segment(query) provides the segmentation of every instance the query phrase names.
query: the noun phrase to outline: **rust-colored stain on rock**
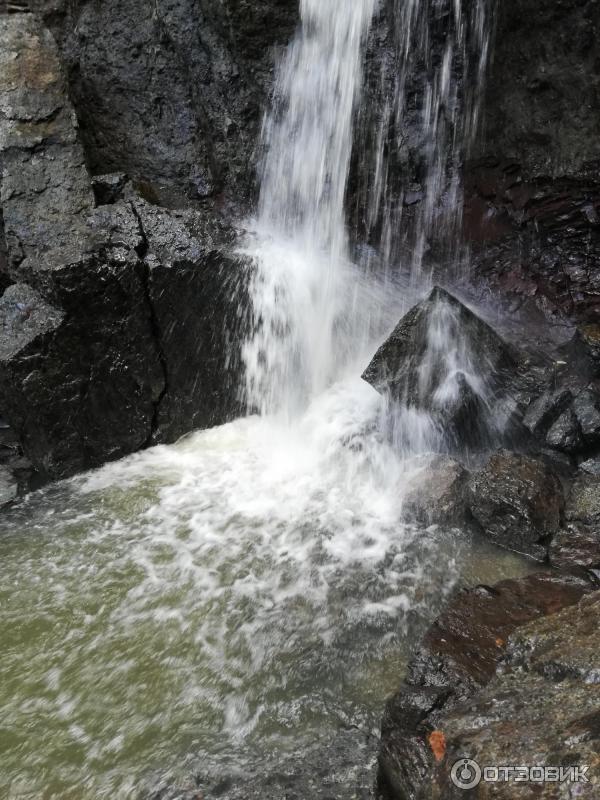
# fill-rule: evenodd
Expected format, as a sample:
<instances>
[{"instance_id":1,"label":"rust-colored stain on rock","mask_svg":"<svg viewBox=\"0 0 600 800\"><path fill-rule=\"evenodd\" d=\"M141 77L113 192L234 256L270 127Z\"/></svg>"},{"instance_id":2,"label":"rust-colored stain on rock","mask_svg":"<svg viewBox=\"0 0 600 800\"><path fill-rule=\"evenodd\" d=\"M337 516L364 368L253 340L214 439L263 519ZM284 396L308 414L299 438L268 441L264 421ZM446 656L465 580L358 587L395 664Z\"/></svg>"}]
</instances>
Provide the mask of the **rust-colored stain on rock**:
<instances>
[{"instance_id":1,"label":"rust-colored stain on rock","mask_svg":"<svg viewBox=\"0 0 600 800\"><path fill-rule=\"evenodd\" d=\"M435 758L438 762L444 759L446 751L446 741L444 733L438 730L434 730L428 737L428 741Z\"/></svg>"}]
</instances>

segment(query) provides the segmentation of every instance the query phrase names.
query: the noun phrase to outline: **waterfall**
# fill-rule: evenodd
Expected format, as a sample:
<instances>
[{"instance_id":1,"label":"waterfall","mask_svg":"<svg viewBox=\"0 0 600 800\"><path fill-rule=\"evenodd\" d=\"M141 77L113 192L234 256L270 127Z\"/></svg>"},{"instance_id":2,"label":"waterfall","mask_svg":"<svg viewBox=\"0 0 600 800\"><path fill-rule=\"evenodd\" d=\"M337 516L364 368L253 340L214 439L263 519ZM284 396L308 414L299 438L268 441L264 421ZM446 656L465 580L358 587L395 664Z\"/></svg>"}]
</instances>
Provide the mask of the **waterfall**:
<instances>
[{"instance_id":1,"label":"waterfall","mask_svg":"<svg viewBox=\"0 0 600 800\"><path fill-rule=\"evenodd\" d=\"M483 366L464 338L466 310L440 292L413 354L416 396L431 399L428 415L406 401L404 412L391 416L384 397L360 377L407 307L427 291L434 254L446 269L456 266L462 206L459 167L474 132L490 23L482 0L301 0L301 26L282 60L263 134L265 153L259 206L243 247L252 264L249 289L254 326L244 349L249 415L222 426L193 433L173 445L153 447L38 492L4 512L0 549L5 588L0 605L0 638L7 643L0 666L0 698L7 732L0 796L103 798L186 795L271 797L356 796L371 789L383 703L397 689L398 671L457 583L490 584L523 571L521 562L471 541L468 532L407 514L407 495L431 481L430 459L411 457L435 449L435 410L465 390L492 407L479 373ZM362 210L360 224L351 221L356 203Z\"/></svg>"},{"instance_id":2,"label":"waterfall","mask_svg":"<svg viewBox=\"0 0 600 800\"><path fill-rule=\"evenodd\" d=\"M263 127L267 153L264 161L257 227L259 242L252 292L257 328L246 348L248 401L264 413L282 411L291 418L329 384L345 348L339 333L348 298L347 234L345 224L345 198L353 140L353 122L361 88L364 45L377 0L354 0L348 3L337 0L302 0L300 7L302 25L281 66L275 90L275 104Z\"/></svg>"},{"instance_id":3,"label":"waterfall","mask_svg":"<svg viewBox=\"0 0 600 800\"><path fill-rule=\"evenodd\" d=\"M265 148L259 207L248 248L255 265L251 288L255 325L244 351L246 370L246 395L250 409L292 422L363 353L389 330L409 300L431 284L430 251L438 250L449 276L457 271L462 214L462 190L458 172L478 124L480 90L487 61L489 21L485 0L395 0L384 7L375 0L300 0L301 26L280 64L272 108L262 129ZM361 101L369 33L374 22L378 26L387 25L390 59L380 58L375 109ZM362 230L347 227L348 179L355 161L368 165L359 182L358 199L366 221ZM362 235L375 249L382 273L351 262L349 245ZM446 331L449 360L456 372L455 353L469 351L464 342L457 343L454 328ZM403 159L419 173L419 186L411 186L394 165ZM403 294L393 287L394 276L408 276ZM402 217L408 206L411 218Z\"/></svg>"}]
</instances>

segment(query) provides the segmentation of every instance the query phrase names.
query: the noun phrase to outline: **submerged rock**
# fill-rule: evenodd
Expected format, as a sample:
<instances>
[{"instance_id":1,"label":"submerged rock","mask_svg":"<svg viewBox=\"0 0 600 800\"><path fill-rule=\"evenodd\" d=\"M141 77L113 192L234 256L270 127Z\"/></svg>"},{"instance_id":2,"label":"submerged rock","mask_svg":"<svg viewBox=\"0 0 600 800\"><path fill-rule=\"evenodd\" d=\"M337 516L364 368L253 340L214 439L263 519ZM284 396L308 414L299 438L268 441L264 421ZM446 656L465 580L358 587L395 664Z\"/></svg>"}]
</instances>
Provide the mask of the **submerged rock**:
<instances>
[{"instance_id":1,"label":"submerged rock","mask_svg":"<svg viewBox=\"0 0 600 800\"><path fill-rule=\"evenodd\" d=\"M429 413L450 446L479 446L505 427L512 409L507 390L516 368L516 357L512 350L488 325L448 292L436 287L428 297L408 312L387 340L378 350L362 377L381 393L387 394L400 405Z\"/></svg>"},{"instance_id":2,"label":"submerged rock","mask_svg":"<svg viewBox=\"0 0 600 800\"><path fill-rule=\"evenodd\" d=\"M378 740L376 734L352 724L342 725L327 741L317 741L312 746L304 747L301 752L273 758L255 768L250 763L240 769L221 767L221 771L208 774L200 759L195 778L184 788L162 787L142 795L143 800L233 800L329 800L375 800L375 790Z\"/></svg>"},{"instance_id":3,"label":"submerged rock","mask_svg":"<svg viewBox=\"0 0 600 800\"><path fill-rule=\"evenodd\" d=\"M461 464L447 456L440 455L432 459L422 458L422 467L411 480L403 498L403 513L407 520L426 525L440 524L445 525L454 525L464 520L467 508L466 493L467 472Z\"/></svg>"},{"instance_id":4,"label":"submerged rock","mask_svg":"<svg viewBox=\"0 0 600 800\"><path fill-rule=\"evenodd\" d=\"M545 560L547 553L547 539L559 530L564 502L563 489L557 476L546 462L529 456L502 451L492 456L482 469L473 473L468 483L468 505L473 517L485 534L495 543L505 548L529 555L541 561Z\"/></svg>"},{"instance_id":5,"label":"submerged rock","mask_svg":"<svg viewBox=\"0 0 600 800\"><path fill-rule=\"evenodd\" d=\"M465 708L464 704L492 679L499 664L506 651L508 639L515 630L531 621L577 603L583 595L593 590L591 584L581 578L560 576L549 573L540 573L517 580L503 581L492 588L483 586L457 592L447 609L430 628L408 668L407 676L401 689L388 703L382 724L382 735L379 760L379 780L385 796L391 800L430 800L431 780L438 758L447 777L452 763L446 756L447 720L454 709ZM439 748L433 732L443 733L443 747ZM508 763L502 757L498 763ZM516 763L524 763L518 757Z\"/></svg>"}]
</instances>

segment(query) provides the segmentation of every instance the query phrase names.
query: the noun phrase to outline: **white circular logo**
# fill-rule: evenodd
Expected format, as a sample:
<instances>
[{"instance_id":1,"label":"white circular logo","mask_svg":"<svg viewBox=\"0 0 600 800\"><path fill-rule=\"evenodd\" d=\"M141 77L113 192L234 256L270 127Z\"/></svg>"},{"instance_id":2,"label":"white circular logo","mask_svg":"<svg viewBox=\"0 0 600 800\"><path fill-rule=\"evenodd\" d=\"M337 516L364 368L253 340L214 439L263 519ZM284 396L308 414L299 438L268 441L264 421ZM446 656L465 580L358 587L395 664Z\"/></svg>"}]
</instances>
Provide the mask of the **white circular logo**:
<instances>
[{"instance_id":1,"label":"white circular logo","mask_svg":"<svg viewBox=\"0 0 600 800\"><path fill-rule=\"evenodd\" d=\"M463 790L467 790L475 787L481 782L482 776L482 771L478 764L474 760L463 758L454 763L451 772L451 780L455 786Z\"/></svg>"}]
</instances>

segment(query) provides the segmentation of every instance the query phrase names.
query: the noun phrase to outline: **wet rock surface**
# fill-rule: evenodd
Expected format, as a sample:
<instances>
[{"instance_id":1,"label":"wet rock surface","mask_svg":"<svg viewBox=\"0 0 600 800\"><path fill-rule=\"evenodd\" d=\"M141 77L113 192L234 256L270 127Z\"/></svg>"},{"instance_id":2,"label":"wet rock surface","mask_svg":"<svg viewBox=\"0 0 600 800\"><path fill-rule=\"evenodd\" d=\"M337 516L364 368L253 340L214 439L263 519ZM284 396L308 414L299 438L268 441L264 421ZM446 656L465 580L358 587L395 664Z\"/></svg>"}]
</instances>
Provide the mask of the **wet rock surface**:
<instances>
[{"instance_id":1,"label":"wet rock surface","mask_svg":"<svg viewBox=\"0 0 600 800\"><path fill-rule=\"evenodd\" d=\"M423 458L418 466L418 472L412 479L403 498L403 512L407 520L427 525L439 524L450 525L464 522L467 511L466 487L468 473L460 463L449 457L440 455L433 458Z\"/></svg>"},{"instance_id":2,"label":"wet rock surface","mask_svg":"<svg viewBox=\"0 0 600 800\"><path fill-rule=\"evenodd\" d=\"M472 699L438 721L445 738L445 757L436 766L431 777L423 786L419 796L423 798L453 798L464 796L464 791L451 784L448 768L460 758L471 758L481 765L523 764L562 767L588 766L587 782L562 784L557 782L518 784L513 782L481 783L469 795L478 798L496 797L511 800L517 795L528 798L596 797L600 786L599 764L600 652L600 593L596 592L558 614L540 619L517 629L510 637L500 668L489 684Z\"/></svg>"},{"instance_id":3,"label":"wet rock surface","mask_svg":"<svg viewBox=\"0 0 600 800\"><path fill-rule=\"evenodd\" d=\"M578 476L572 487L565 509L565 527L553 538L549 552L550 560L554 567L564 570L572 570L581 568L589 570L600 576L600 476L582 473Z\"/></svg>"},{"instance_id":4,"label":"wet rock surface","mask_svg":"<svg viewBox=\"0 0 600 800\"><path fill-rule=\"evenodd\" d=\"M563 178L529 179L519 162L507 162L491 159L481 164L472 165L467 173L464 232L473 249L473 271L475 279L485 281L495 292L513 299L513 309L534 308L543 314L551 325L580 324L584 326L598 325L600 288L596 266L600 249L600 185L594 178L580 179Z\"/></svg>"},{"instance_id":5,"label":"wet rock surface","mask_svg":"<svg viewBox=\"0 0 600 800\"><path fill-rule=\"evenodd\" d=\"M496 33L492 47L495 55L489 72L486 98L484 103L486 119L484 134L478 141L479 150L519 160L529 176L591 175L600 156L600 144L594 133L600 122L597 93L600 82L600 67L597 60L594 41L600 24L600 10L593 0L533 0L525 6L517 0L504 0L497 6Z\"/></svg>"},{"instance_id":6,"label":"wet rock surface","mask_svg":"<svg viewBox=\"0 0 600 800\"><path fill-rule=\"evenodd\" d=\"M77 112L88 163L93 173L124 172L167 204L227 197L235 202L254 193L259 130L266 99L271 88L273 64L279 49L286 45L298 20L298 3L293 0L229 0L216 4L207 0L162 0L142 7L134 0L112 0L99 4L61 0L41 0L35 4L57 38L69 79L69 89Z\"/></svg>"},{"instance_id":7,"label":"wet rock surface","mask_svg":"<svg viewBox=\"0 0 600 800\"><path fill-rule=\"evenodd\" d=\"M406 679L399 692L388 703L382 724L382 739L379 758L380 788L384 797L400 800L431 797L432 775L436 776L436 758L443 758L451 746L448 720L462 712L473 696L477 702L480 690L492 680L501 661L505 657L510 636L522 626L578 603L582 597L593 591L593 585L584 579L539 572L519 580L504 581L493 587L482 586L461 591L451 600L447 609L430 628L409 666ZM449 777L449 767L454 763L445 756L440 773ZM552 617L547 616L549 630L556 630ZM443 733L443 739L432 736L435 732ZM440 797L455 797L451 793Z\"/></svg>"},{"instance_id":8,"label":"wet rock surface","mask_svg":"<svg viewBox=\"0 0 600 800\"><path fill-rule=\"evenodd\" d=\"M232 252L236 235L212 209L167 210L153 207L120 178L95 182L113 204L96 206L56 45L37 17L28 13L0 17L1 51L5 64L0 124L1 187L7 275L16 284L7 288L1 302L0 357L0 409L19 438L26 456L43 477L64 477L160 441L171 441L190 429L225 421L239 410L239 399L233 387L236 382L236 346L242 321L237 312L243 265ZM25 62L27 70L14 67Z\"/></svg>"},{"instance_id":9,"label":"wet rock surface","mask_svg":"<svg viewBox=\"0 0 600 800\"><path fill-rule=\"evenodd\" d=\"M484 533L496 544L532 556L541 561L545 560L548 539L559 530L564 506L563 492L560 480L553 470L545 461L529 456L502 451L492 456L484 468L472 474L468 484L468 503L471 514Z\"/></svg>"},{"instance_id":10,"label":"wet rock surface","mask_svg":"<svg viewBox=\"0 0 600 800\"><path fill-rule=\"evenodd\" d=\"M456 447L482 446L489 438L490 427L503 426L511 415L507 388L516 368L517 355L489 326L452 295L440 288L435 288L428 297L410 310L375 355L362 377L381 393L388 395L400 406L429 413L434 423L443 431L449 445ZM449 355L444 345L446 336L456 341L455 350Z\"/></svg>"},{"instance_id":11,"label":"wet rock surface","mask_svg":"<svg viewBox=\"0 0 600 800\"><path fill-rule=\"evenodd\" d=\"M473 161L465 170L466 199L464 232L473 249L474 276L488 281L495 292L512 298L515 309L534 308L542 313L550 325L597 325L600 312L600 288L597 266L600 249L600 183L598 179L599 139L590 133L600 125L597 98L600 70L593 43L600 27L600 10L595 0L534 0L525 7L516 0L505 0L497 6L496 30L484 104L485 125L475 144Z\"/></svg>"}]
</instances>

